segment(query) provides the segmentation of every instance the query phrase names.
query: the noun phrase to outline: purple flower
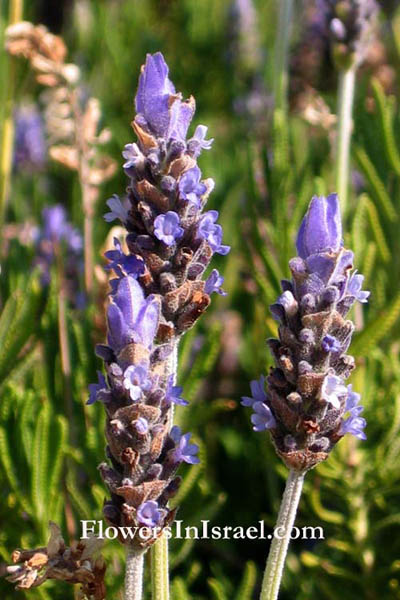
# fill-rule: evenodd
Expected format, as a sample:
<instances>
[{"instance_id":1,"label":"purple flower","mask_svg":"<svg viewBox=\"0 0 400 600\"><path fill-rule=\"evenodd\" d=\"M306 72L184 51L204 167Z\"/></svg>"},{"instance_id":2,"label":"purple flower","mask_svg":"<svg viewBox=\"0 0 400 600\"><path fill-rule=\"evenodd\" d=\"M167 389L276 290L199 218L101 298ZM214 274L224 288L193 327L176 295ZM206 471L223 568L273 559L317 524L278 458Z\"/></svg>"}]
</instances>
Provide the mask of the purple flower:
<instances>
[{"instance_id":1,"label":"purple flower","mask_svg":"<svg viewBox=\"0 0 400 600\"><path fill-rule=\"evenodd\" d=\"M108 270L113 269L118 277L123 277L125 274L134 276L135 278L144 273L144 264L143 260L138 258L134 255L125 255L122 250L121 244L117 237L113 239L115 250L110 250L105 253L105 257L110 260L110 264L105 267Z\"/></svg>"},{"instance_id":2,"label":"purple flower","mask_svg":"<svg viewBox=\"0 0 400 600\"><path fill-rule=\"evenodd\" d=\"M137 519L140 524L145 525L149 527L156 527L160 522L163 516L163 512L162 509L159 509L157 502L153 500L151 500L143 503L138 507L136 515Z\"/></svg>"},{"instance_id":3,"label":"purple flower","mask_svg":"<svg viewBox=\"0 0 400 600\"><path fill-rule=\"evenodd\" d=\"M125 370L124 374L123 385L125 389L129 391L130 398L134 401L139 400L143 391L148 391L151 387L151 382L149 378L147 369L140 365L131 365Z\"/></svg>"},{"instance_id":4,"label":"purple flower","mask_svg":"<svg viewBox=\"0 0 400 600\"><path fill-rule=\"evenodd\" d=\"M212 144L214 140L213 138L208 140L205 139L207 132L207 127L203 125L198 125L192 138L188 140L187 147L188 145L188 150L195 159L200 155L202 149L208 150L211 149Z\"/></svg>"},{"instance_id":5,"label":"purple flower","mask_svg":"<svg viewBox=\"0 0 400 600\"><path fill-rule=\"evenodd\" d=\"M366 426L366 422L365 418L356 416L351 416L347 419L343 421L339 432L342 436L347 433L351 434L361 440L366 440L367 437L363 430Z\"/></svg>"},{"instance_id":6,"label":"purple flower","mask_svg":"<svg viewBox=\"0 0 400 600\"><path fill-rule=\"evenodd\" d=\"M248 407L253 407L255 402L259 402L263 403L267 400L267 396L265 390L265 378L262 374L259 379L260 380L255 380L251 381L250 385L252 397L242 397L241 405Z\"/></svg>"},{"instance_id":7,"label":"purple flower","mask_svg":"<svg viewBox=\"0 0 400 600\"><path fill-rule=\"evenodd\" d=\"M169 405L173 403L178 405L187 406L189 403L181 397L183 389L181 386L173 386L173 374L168 379L167 387L165 394L165 402Z\"/></svg>"},{"instance_id":8,"label":"purple flower","mask_svg":"<svg viewBox=\"0 0 400 600\"><path fill-rule=\"evenodd\" d=\"M46 160L46 146L45 142L43 121L39 112L34 106L26 106L18 109L15 116L15 133L14 156L14 163L20 171L34 171L39 170L43 167Z\"/></svg>"},{"instance_id":9,"label":"purple flower","mask_svg":"<svg viewBox=\"0 0 400 600\"><path fill-rule=\"evenodd\" d=\"M56 205L45 207L42 212L43 220L43 228L40 237L41 240L48 241L52 244L57 243L61 241L65 242L69 250L77 253L81 251L83 243L81 235L67 220L67 215L64 207L57 203ZM53 253L54 249L52 246L51 250Z\"/></svg>"},{"instance_id":10,"label":"purple flower","mask_svg":"<svg viewBox=\"0 0 400 600\"><path fill-rule=\"evenodd\" d=\"M332 405L334 408L339 409L340 407L340 398L346 396L348 391L341 378L335 375L327 375L325 378L321 388L321 398Z\"/></svg>"},{"instance_id":11,"label":"purple flower","mask_svg":"<svg viewBox=\"0 0 400 600\"><path fill-rule=\"evenodd\" d=\"M276 421L269 407L263 402L259 401L254 402L252 407L255 413L251 417L251 421L253 425L253 431L260 432L272 428L276 427Z\"/></svg>"},{"instance_id":12,"label":"purple flower","mask_svg":"<svg viewBox=\"0 0 400 600\"><path fill-rule=\"evenodd\" d=\"M121 202L120 198L115 194L111 198L107 200L106 204L112 210L104 215L105 222L111 222L114 220L119 219L123 223L127 222L128 216L128 211L124 207Z\"/></svg>"},{"instance_id":13,"label":"purple flower","mask_svg":"<svg viewBox=\"0 0 400 600\"><path fill-rule=\"evenodd\" d=\"M370 292L361 290L364 278L364 275L359 274L355 271L348 282L347 287L346 294L349 295L354 296L355 299L362 303L367 303Z\"/></svg>"},{"instance_id":14,"label":"purple flower","mask_svg":"<svg viewBox=\"0 0 400 600\"><path fill-rule=\"evenodd\" d=\"M201 172L199 168L195 166L184 173L180 179L178 186L180 197L185 200L194 205L195 207L200 208L200 198L207 190L206 186L202 183L200 183L201 176Z\"/></svg>"},{"instance_id":15,"label":"purple flower","mask_svg":"<svg viewBox=\"0 0 400 600\"><path fill-rule=\"evenodd\" d=\"M339 352L341 349L341 344L339 340L334 336L327 334L322 340L322 341L321 345L325 352Z\"/></svg>"},{"instance_id":16,"label":"purple flower","mask_svg":"<svg viewBox=\"0 0 400 600\"><path fill-rule=\"evenodd\" d=\"M339 435L344 435L347 433L351 434L361 440L366 440L367 437L363 430L366 426L366 420L359 415L364 411L364 407L358 404L360 400L360 394L356 393L352 391L352 386L351 384L347 386L348 394L345 407L345 412L351 413L347 419L343 419L339 431Z\"/></svg>"},{"instance_id":17,"label":"purple flower","mask_svg":"<svg viewBox=\"0 0 400 600\"><path fill-rule=\"evenodd\" d=\"M43 237L52 241L58 241L63 238L67 221L67 217L65 209L62 205L56 204L58 205L51 206L44 208L42 214L44 223L43 228Z\"/></svg>"},{"instance_id":18,"label":"purple flower","mask_svg":"<svg viewBox=\"0 0 400 600\"><path fill-rule=\"evenodd\" d=\"M173 461L177 463L181 462L185 462L189 464L197 464L201 461L196 455L199 449L197 444L191 444L189 441L192 434L189 433L182 435L181 430L178 426L174 426L171 430L169 435L176 445L175 449L172 453L172 457Z\"/></svg>"},{"instance_id":19,"label":"purple flower","mask_svg":"<svg viewBox=\"0 0 400 600\"><path fill-rule=\"evenodd\" d=\"M179 216L173 211L168 211L167 213L158 215L154 221L154 234L159 240L164 242L168 247L174 244L176 240L181 238L184 232L183 228L179 226Z\"/></svg>"},{"instance_id":20,"label":"purple flower","mask_svg":"<svg viewBox=\"0 0 400 600\"><path fill-rule=\"evenodd\" d=\"M274 319L279 321L283 321L286 315L290 317L296 314L298 309L298 304L294 297L292 291L286 290L278 299L276 303L275 303L270 306L270 310Z\"/></svg>"},{"instance_id":21,"label":"purple flower","mask_svg":"<svg viewBox=\"0 0 400 600\"><path fill-rule=\"evenodd\" d=\"M132 167L139 169L143 168L145 163L145 157L141 151L136 143L131 143L125 145L122 155L126 162L123 164L123 168L129 173L129 171Z\"/></svg>"},{"instance_id":22,"label":"purple flower","mask_svg":"<svg viewBox=\"0 0 400 600\"><path fill-rule=\"evenodd\" d=\"M225 256L230 250L230 246L221 245L222 239L222 228L219 224L215 224L215 222L218 217L218 211L212 210L207 212L200 218L198 226L198 233L199 237L207 241L213 251Z\"/></svg>"},{"instance_id":23,"label":"purple flower","mask_svg":"<svg viewBox=\"0 0 400 600\"><path fill-rule=\"evenodd\" d=\"M301 258L306 259L311 255L326 251L337 252L342 245L342 230L339 201L337 194L331 194L327 198L314 196L311 202L308 210L301 224L296 243L298 254Z\"/></svg>"},{"instance_id":24,"label":"purple flower","mask_svg":"<svg viewBox=\"0 0 400 600\"><path fill-rule=\"evenodd\" d=\"M168 77L168 67L162 54L159 52L153 55L148 54L140 76L138 89L135 101L136 111L145 121L150 130L158 137L185 139L188 128L194 113L194 101L182 102L181 95L175 93L175 87Z\"/></svg>"},{"instance_id":25,"label":"purple flower","mask_svg":"<svg viewBox=\"0 0 400 600\"><path fill-rule=\"evenodd\" d=\"M108 343L115 352L119 352L123 347L133 342L140 343L149 348L153 342L158 327L159 317L159 303L154 297L150 296L145 299L142 288L132 276L126 276L121 279L116 287L116 291L112 297L107 313L108 327Z\"/></svg>"},{"instance_id":26,"label":"purple flower","mask_svg":"<svg viewBox=\"0 0 400 600\"><path fill-rule=\"evenodd\" d=\"M98 379L98 383L94 384L89 384L89 399L85 404L90 405L94 403L99 400L106 402L110 399L111 393L107 386L107 384L104 375L99 371L97 371Z\"/></svg>"},{"instance_id":27,"label":"purple flower","mask_svg":"<svg viewBox=\"0 0 400 600\"><path fill-rule=\"evenodd\" d=\"M204 290L206 294L210 295L214 292L219 294L223 296L227 296L227 292L224 291L221 286L222 286L224 281L224 277L220 275L218 269L213 269L206 281L205 284Z\"/></svg>"},{"instance_id":28,"label":"purple flower","mask_svg":"<svg viewBox=\"0 0 400 600\"><path fill-rule=\"evenodd\" d=\"M136 430L139 434L144 435L148 432L149 428L149 424L146 418L140 416L137 420L132 423L132 425Z\"/></svg>"}]
</instances>

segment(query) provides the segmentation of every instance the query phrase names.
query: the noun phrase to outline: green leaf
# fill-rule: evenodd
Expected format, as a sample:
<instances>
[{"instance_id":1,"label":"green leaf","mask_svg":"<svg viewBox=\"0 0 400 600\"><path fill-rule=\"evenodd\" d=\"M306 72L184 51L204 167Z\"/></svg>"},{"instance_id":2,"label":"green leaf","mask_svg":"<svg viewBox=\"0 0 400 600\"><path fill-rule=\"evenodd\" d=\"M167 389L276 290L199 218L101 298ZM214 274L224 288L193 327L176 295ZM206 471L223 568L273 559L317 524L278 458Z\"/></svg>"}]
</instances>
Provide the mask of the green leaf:
<instances>
[{"instance_id":1,"label":"green leaf","mask_svg":"<svg viewBox=\"0 0 400 600\"><path fill-rule=\"evenodd\" d=\"M234 600L251 600L254 590L256 584L257 574L257 569L254 563L250 561L246 563L243 576L237 593Z\"/></svg>"},{"instance_id":2,"label":"green leaf","mask_svg":"<svg viewBox=\"0 0 400 600\"><path fill-rule=\"evenodd\" d=\"M384 93L381 83L376 79L372 79L372 88L382 131L385 144L385 149L390 165L398 176L400 176L400 156L395 139L392 120L392 112Z\"/></svg>"},{"instance_id":3,"label":"green leaf","mask_svg":"<svg viewBox=\"0 0 400 600\"><path fill-rule=\"evenodd\" d=\"M355 339L351 347L351 352L356 356L362 355L365 356L374 346L378 344L393 327L400 315L400 293L398 293L394 300L375 318L367 323L366 327L364 329Z\"/></svg>"},{"instance_id":4,"label":"green leaf","mask_svg":"<svg viewBox=\"0 0 400 600\"><path fill-rule=\"evenodd\" d=\"M386 190L385 186L373 164L363 147L357 146L354 148L355 157L362 172L371 186L373 195L388 218L392 222L397 220L398 216L389 195Z\"/></svg>"}]
</instances>

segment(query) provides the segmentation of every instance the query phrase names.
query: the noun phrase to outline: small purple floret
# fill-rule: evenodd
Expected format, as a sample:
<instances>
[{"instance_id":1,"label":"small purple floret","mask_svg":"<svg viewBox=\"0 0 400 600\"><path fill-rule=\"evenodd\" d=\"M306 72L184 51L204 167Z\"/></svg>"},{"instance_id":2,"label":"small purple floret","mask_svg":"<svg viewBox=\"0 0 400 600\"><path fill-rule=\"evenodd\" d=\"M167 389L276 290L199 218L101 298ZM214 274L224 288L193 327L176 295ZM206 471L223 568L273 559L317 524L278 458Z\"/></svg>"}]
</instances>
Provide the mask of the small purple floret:
<instances>
[{"instance_id":1,"label":"small purple floret","mask_svg":"<svg viewBox=\"0 0 400 600\"><path fill-rule=\"evenodd\" d=\"M199 448L197 444L193 444L189 442L192 434L189 433L182 435L181 430L178 426L174 426L171 430L169 435L176 445L175 449L172 453L172 460L177 463L184 462L191 464L198 464L201 460L195 455L197 455Z\"/></svg>"},{"instance_id":2,"label":"small purple floret","mask_svg":"<svg viewBox=\"0 0 400 600\"><path fill-rule=\"evenodd\" d=\"M220 275L218 269L213 269L206 281L205 284L204 290L206 294L210 295L215 292L216 293L225 297L227 294L222 288L223 283L224 281L224 277Z\"/></svg>"},{"instance_id":3,"label":"small purple floret","mask_svg":"<svg viewBox=\"0 0 400 600\"><path fill-rule=\"evenodd\" d=\"M181 386L173 386L173 380L174 376L171 375L168 380L167 386L165 394L165 401L168 405L175 404L185 406L187 406L189 403L181 397L183 389Z\"/></svg>"},{"instance_id":4,"label":"small purple floret","mask_svg":"<svg viewBox=\"0 0 400 600\"><path fill-rule=\"evenodd\" d=\"M321 398L332 405L334 408L339 409L340 407L340 398L347 396L347 389L343 382L341 378L335 375L327 375L324 380L322 385L321 392Z\"/></svg>"},{"instance_id":5,"label":"small purple floret","mask_svg":"<svg viewBox=\"0 0 400 600\"><path fill-rule=\"evenodd\" d=\"M179 182L178 187L181 198L192 204L197 208L200 208L200 202L201 196L207 191L206 184L200 183L201 177L201 172L199 168L195 166L184 173Z\"/></svg>"},{"instance_id":6,"label":"small purple floret","mask_svg":"<svg viewBox=\"0 0 400 600\"><path fill-rule=\"evenodd\" d=\"M181 238L184 232L183 228L178 224L180 223L179 216L173 211L168 211L167 213L158 215L154 221L154 235L168 246L173 245L177 240Z\"/></svg>"},{"instance_id":7,"label":"small purple floret","mask_svg":"<svg viewBox=\"0 0 400 600\"><path fill-rule=\"evenodd\" d=\"M110 262L110 264L106 266L106 270L113 270L119 278L125 275L131 275L135 278L143 274L145 269L143 260L138 258L132 254L126 255L123 253L121 244L117 237L113 239L115 250L106 251L104 255Z\"/></svg>"},{"instance_id":8,"label":"small purple floret","mask_svg":"<svg viewBox=\"0 0 400 600\"><path fill-rule=\"evenodd\" d=\"M276 422L274 417L269 407L263 402L254 402L253 407L254 413L251 417L251 421L253 425L253 431L260 432L272 428L276 427Z\"/></svg>"},{"instance_id":9,"label":"small purple floret","mask_svg":"<svg viewBox=\"0 0 400 600\"><path fill-rule=\"evenodd\" d=\"M212 210L205 213L200 219L198 227L198 233L199 237L207 241L213 251L222 255L226 255L230 250L230 246L220 244L222 241L222 227L214 222L218 217L218 211Z\"/></svg>"},{"instance_id":10,"label":"small purple floret","mask_svg":"<svg viewBox=\"0 0 400 600\"><path fill-rule=\"evenodd\" d=\"M89 398L86 404L89 405L93 404L97 401L100 400L104 402L110 397L110 390L108 389L106 381L104 375L99 371L97 371L98 379L98 383L94 384L89 384Z\"/></svg>"},{"instance_id":11,"label":"small purple floret","mask_svg":"<svg viewBox=\"0 0 400 600\"><path fill-rule=\"evenodd\" d=\"M163 511L158 507L158 503L154 500L150 500L143 503L138 507L136 515L138 520L140 524L145 525L149 527L155 527L159 524L161 520L163 515Z\"/></svg>"},{"instance_id":12,"label":"small purple floret","mask_svg":"<svg viewBox=\"0 0 400 600\"><path fill-rule=\"evenodd\" d=\"M259 379L251 381L250 385L252 397L242 397L241 405L248 407L253 407L255 402L264 402L268 399L265 390L265 378L262 374Z\"/></svg>"},{"instance_id":13,"label":"small purple floret","mask_svg":"<svg viewBox=\"0 0 400 600\"><path fill-rule=\"evenodd\" d=\"M339 340L334 336L327 334L322 340L322 341L321 345L325 352L339 352L341 348L341 344Z\"/></svg>"},{"instance_id":14,"label":"small purple floret","mask_svg":"<svg viewBox=\"0 0 400 600\"><path fill-rule=\"evenodd\" d=\"M130 398L134 401L138 401L141 397L142 391L148 391L151 387L151 382L149 378L147 369L140 365L131 365L125 370L124 375L123 384L125 389L129 391Z\"/></svg>"},{"instance_id":15,"label":"small purple floret","mask_svg":"<svg viewBox=\"0 0 400 600\"><path fill-rule=\"evenodd\" d=\"M128 211L123 205L119 197L115 193L111 198L107 200L106 204L110 208L110 212L106 213L104 216L105 222L111 222L114 220L119 219L123 224L127 221L128 217Z\"/></svg>"}]
</instances>

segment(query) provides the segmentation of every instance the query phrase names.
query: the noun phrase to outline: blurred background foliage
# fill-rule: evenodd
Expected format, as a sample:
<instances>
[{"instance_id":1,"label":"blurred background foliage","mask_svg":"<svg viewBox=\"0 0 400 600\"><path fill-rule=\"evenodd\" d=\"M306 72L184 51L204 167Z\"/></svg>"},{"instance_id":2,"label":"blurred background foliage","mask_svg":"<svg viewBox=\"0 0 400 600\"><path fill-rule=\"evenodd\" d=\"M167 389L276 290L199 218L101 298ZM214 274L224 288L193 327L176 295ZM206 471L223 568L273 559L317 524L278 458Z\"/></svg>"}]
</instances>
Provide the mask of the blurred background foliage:
<instances>
[{"instance_id":1,"label":"blurred background foliage","mask_svg":"<svg viewBox=\"0 0 400 600\"><path fill-rule=\"evenodd\" d=\"M208 518L212 524L249 527L263 518L268 529L274 526L286 472L275 455L267 435L253 433L246 410L240 406L240 397L248 392L249 381L266 372L271 362L264 341L277 331L267 308L278 295L280 278L288 276L288 259L294 255L294 236L312 194L333 193L337 77L318 40L306 36L311 2L297 3L291 40L289 107L274 113L271 93L278 3L272 0L67 0L54 3L36 0L24 7L24 19L45 24L52 32L62 35L69 49L68 60L82 68L86 93L101 99L102 122L113 134L105 150L121 165L121 148L134 139L130 124L139 69L147 52L163 51L178 91L196 96L197 108L195 124L205 123L216 143L200 160L204 177L213 177L217 184L208 205L221 211L226 243L234 247L227 260L213 264L223 270L228 297L216 297L207 313L181 343L178 381L191 407L177 410L176 423L193 431L201 449L201 466L181 469L185 480L176 501L180 506L178 518L189 526ZM307 474L297 525L323 526L325 540L297 540L292 543L281 596L285 599L400 599L400 161L400 113L397 97L400 68L400 17L396 2L382 2L378 37L357 77L349 205L345 217L345 245L355 250L355 263L371 292L370 304L357 307L354 316L357 330L352 347L358 365L351 382L362 395L368 426L366 443L344 438L326 463ZM95 381L99 361L94 354L94 344L104 339L105 284L99 275L93 296L82 299L83 279L80 269L71 293L60 304L60 260L51 262L46 283L38 265L36 240L44 206L62 204L75 228L82 231L83 221L78 177L48 159L38 168L14 164L6 221L1 232L0 323L0 558L7 563L14 547L38 547L47 541L49 519L57 521L70 539L79 537L81 519L100 519L104 492L97 469L104 455L102 406L85 406L88 384ZM172 540L172 600L249 600L257 597L269 542L244 540ZM96 211L94 238L96 263L105 265L101 255L110 229L103 219L106 198L125 189L126 178L121 168L102 188ZM17 61L15 109L28 101L43 110L42 88L36 84L25 61ZM124 552L115 542L106 542L108 598L121 598ZM48 583L25 596L48 599L74 598L74 590L59 584ZM0 596L6 600L25 595L0 579ZM3 46L9 3L1 2L0 42ZM0 56L0 81L6 81L8 61L4 51ZM310 46L319 50L309 61ZM69 249L61 246L61 263ZM1 85L2 112L6 91ZM65 343L70 367L65 367Z\"/></svg>"}]
</instances>

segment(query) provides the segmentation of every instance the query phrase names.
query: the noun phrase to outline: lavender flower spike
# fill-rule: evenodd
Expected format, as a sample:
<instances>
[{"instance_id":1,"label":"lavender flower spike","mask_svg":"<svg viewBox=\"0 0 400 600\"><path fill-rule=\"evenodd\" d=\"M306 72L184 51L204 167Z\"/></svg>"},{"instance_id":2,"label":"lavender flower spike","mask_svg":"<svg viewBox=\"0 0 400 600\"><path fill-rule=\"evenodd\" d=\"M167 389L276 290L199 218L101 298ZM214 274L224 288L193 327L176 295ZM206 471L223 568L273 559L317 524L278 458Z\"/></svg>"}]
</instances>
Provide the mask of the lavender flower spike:
<instances>
[{"instance_id":1,"label":"lavender flower spike","mask_svg":"<svg viewBox=\"0 0 400 600\"><path fill-rule=\"evenodd\" d=\"M217 211L203 212L213 187L212 179L203 179L196 161L202 150L211 148L211 140L206 140L206 126L198 126L193 136L186 140L187 131L194 113L194 99L184 101L168 77L168 68L161 54L148 55L141 72L136 100L137 114L132 124L138 141L124 145L123 167L128 179L126 207L115 194L107 203L110 210L105 216L106 221L120 220L127 231L126 242L128 254L122 251L122 241L114 239L115 248L105 253L109 263L106 269L114 271L107 314L107 344L97 346L97 354L103 359L105 374L99 377L99 382L90 386L90 403L100 399L106 410L107 463L100 464L100 473L110 492L110 499L104 503L104 516L112 526L138 526L134 539L120 542L128 544L133 563L155 542L155 537L141 537L140 526L166 528L173 520L175 512L168 507L168 502L179 489L180 479L176 474L181 462L196 465L198 446L190 442L191 435L171 427L173 407L188 405L175 381L177 344L208 307L212 292L224 294L221 287L223 279L215 269L206 280L204 275L215 252L226 254L230 248L222 245L222 228L217 222Z\"/></svg>"},{"instance_id":2,"label":"lavender flower spike","mask_svg":"<svg viewBox=\"0 0 400 600\"><path fill-rule=\"evenodd\" d=\"M251 383L253 398L243 398L242 404L254 410L251 420L256 431L270 430L277 452L292 471L303 473L328 457L329 453L342 436L348 433L365 440L364 428L367 422L360 415L363 409L358 405L359 397L345 382L354 367L354 359L346 353L351 341L354 325L345 316L355 301L366 302L369 293L361 291L362 277L353 270L353 253L343 248L341 222L338 197L334 193L326 198L314 197L301 224L297 239L298 257L293 258L289 264L293 279L284 282L284 292L271 308L274 316L279 322L279 339L269 339L268 343L276 364L266 379L266 389L263 378Z\"/></svg>"}]
</instances>

